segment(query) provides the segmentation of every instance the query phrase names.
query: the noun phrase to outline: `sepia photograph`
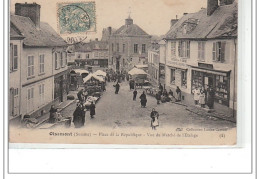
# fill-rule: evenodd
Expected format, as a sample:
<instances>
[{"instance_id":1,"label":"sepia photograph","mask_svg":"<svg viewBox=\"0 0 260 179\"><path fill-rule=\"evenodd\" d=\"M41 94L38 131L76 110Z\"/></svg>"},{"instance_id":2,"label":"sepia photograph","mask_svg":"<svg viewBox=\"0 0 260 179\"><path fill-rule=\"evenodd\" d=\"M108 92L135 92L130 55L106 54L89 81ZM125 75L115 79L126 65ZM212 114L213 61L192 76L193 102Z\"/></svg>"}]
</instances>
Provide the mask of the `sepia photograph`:
<instances>
[{"instance_id":1,"label":"sepia photograph","mask_svg":"<svg viewBox=\"0 0 260 179\"><path fill-rule=\"evenodd\" d=\"M238 0L99 0L88 1L58 0L10 0L9 32L8 123L9 143L83 144L157 145L236 146L237 142L237 117L238 65Z\"/></svg>"}]
</instances>

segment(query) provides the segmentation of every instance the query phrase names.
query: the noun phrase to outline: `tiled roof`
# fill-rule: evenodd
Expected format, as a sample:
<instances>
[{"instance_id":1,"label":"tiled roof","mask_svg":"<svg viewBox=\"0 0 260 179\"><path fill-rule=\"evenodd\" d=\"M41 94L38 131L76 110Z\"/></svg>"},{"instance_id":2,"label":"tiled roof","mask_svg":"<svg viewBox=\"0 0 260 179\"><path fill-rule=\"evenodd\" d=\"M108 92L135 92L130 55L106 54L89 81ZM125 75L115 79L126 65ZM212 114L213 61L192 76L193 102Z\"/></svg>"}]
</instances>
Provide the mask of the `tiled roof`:
<instances>
[{"instance_id":1,"label":"tiled roof","mask_svg":"<svg viewBox=\"0 0 260 179\"><path fill-rule=\"evenodd\" d=\"M94 50L108 50L108 43L105 41L92 41L88 43L82 43L76 44L74 45L74 49L72 49L72 51L79 52L90 52Z\"/></svg>"},{"instance_id":2,"label":"tiled roof","mask_svg":"<svg viewBox=\"0 0 260 179\"><path fill-rule=\"evenodd\" d=\"M112 34L114 35L129 36L149 36L146 32L137 25L136 24L132 24L130 25L124 25L122 26L117 30Z\"/></svg>"},{"instance_id":3,"label":"tiled roof","mask_svg":"<svg viewBox=\"0 0 260 179\"><path fill-rule=\"evenodd\" d=\"M237 37L237 12L238 8L236 2L232 3L234 4L221 6L210 16L207 15L207 10L203 9L198 12L185 15L178 21L173 25L166 35L166 39L195 39L214 38Z\"/></svg>"},{"instance_id":4,"label":"tiled roof","mask_svg":"<svg viewBox=\"0 0 260 179\"><path fill-rule=\"evenodd\" d=\"M24 42L24 45L32 47L50 47L61 46L65 46L67 45L63 38L60 37L52 27L50 27L48 23L42 22L40 24L40 29L37 29L35 25L31 20L30 18L21 16L13 15L11 15L10 18L11 22L20 32L25 38L23 42Z\"/></svg>"}]
</instances>

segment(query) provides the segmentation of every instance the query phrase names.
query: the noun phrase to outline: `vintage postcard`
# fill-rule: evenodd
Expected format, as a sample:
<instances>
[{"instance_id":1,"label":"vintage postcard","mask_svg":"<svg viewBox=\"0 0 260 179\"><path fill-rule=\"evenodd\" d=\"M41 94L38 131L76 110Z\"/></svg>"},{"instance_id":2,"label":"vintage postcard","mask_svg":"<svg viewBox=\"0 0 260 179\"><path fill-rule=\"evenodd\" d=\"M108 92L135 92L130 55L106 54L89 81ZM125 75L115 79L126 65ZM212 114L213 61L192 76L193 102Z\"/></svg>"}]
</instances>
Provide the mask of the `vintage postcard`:
<instances>
[{"instance_id":1,"label":"vintage postcard","mask_svg":"<svg viewBox=\"0 0 260 179\"><path fill-rule=\"evenodd\" d=\"M238 0L88 0L10 0L9 61L9 94L8 98L9 126L9 143L80 144L101 144L168 145L235 146L237 142L237 92L238 72L237 68L238 60Z\"/></svg>"}]
</instances>

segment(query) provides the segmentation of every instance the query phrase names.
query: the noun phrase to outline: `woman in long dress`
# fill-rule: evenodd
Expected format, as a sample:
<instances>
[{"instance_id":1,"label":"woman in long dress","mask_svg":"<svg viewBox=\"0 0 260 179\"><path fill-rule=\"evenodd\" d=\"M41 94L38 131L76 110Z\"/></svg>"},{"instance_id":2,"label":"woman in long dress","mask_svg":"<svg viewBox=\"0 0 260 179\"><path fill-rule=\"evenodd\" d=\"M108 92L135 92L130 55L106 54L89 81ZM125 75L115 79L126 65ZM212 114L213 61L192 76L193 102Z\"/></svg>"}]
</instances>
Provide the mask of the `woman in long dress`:
<instances>
[{"instance_id":1,"label":"woman in long dress","mask_svg":"<svg viewBox=\"0 0 260 179\"><path fill-rule=\"evenodd\" d=\"M205 106L205 94L203 89L202 88L200 94L199 98L199 102L202 108L206 107Z\"/></svg>"},{"instance_id":2,"label":"woman in long dress","mask_svg":"<svg viewBox=\"0 0 260 179\"><path fill-rule=\"evenodd\" d=\"M142 94L140 97L141 101L140 100L141 104L142 105L140 106L145 108L146 106L147 100L144 90Z\"/></svg>"},{"instance_id":3,"label":"woman in long dress","mask_svg":"<svg viewBox=\"0 0 260 179\"><path fill-rule=\"evenodd\" d=\"M79 128L83 126L83 116L81 104L77 104L77 106L73 114L73 121L75 128Z\"/></svg>"},{"instance_id":4,"label":"woman in long dress","mask_svg":"<svg viewBox=\"0 0 260 179\"><path fill-rule=\"evenodd\" d=\"M156 126L157 128L159 126L159 122L158 117L159 119L159 113L156 111L155 110L153 107L151 114L150 115L151 119L152 117L151 124L152 130L156 130Z\"/></svg>"},{"instance_id":5,"label":"woman in long dress","mask_svg":"<svg viewBox=\"0 0 260 179\"><path fill-rule=\"evenodd\" d=\"M96 108L94 103L92 102L91 101L90 110L90 114L91 118L93 118L95 114L95 108Z\"/></svg>"},{"instance_id":6,"label":"woman in long dress","mask_svg":"<svg viewBox=\"0 0 260 179\"><path fill-rule=\"evenodd\" d=\"M181 101L181 91L179 87L177 86L176 92L177 96L177 100L175 101Z\"/></svg>"}]
</instances>

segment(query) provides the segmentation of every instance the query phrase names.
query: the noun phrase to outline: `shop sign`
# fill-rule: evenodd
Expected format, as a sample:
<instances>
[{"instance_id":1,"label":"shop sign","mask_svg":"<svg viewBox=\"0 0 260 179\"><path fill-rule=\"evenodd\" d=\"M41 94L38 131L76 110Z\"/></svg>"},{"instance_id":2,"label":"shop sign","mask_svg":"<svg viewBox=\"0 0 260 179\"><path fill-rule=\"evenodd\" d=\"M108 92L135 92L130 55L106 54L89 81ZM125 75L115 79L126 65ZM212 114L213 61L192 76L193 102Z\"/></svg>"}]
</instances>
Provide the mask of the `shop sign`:
<instances>
[{"instance_id":1,"label":"shop sign","mask_svg":"<svg viewBox=\"0 0 260 179\"><path fill-rule=\"evenodd\" d=\"M203 68L212 69L213 69L213 64L199 63L198 62L198 66Z\"/></svg>"},{"instance_id":2,"label":"shop sign","mask_svg":"<svg viewBox=\"0 0 260 179\"><path fill-rule=\"evenodd\" d=\"M176 66L176 67L180 66L178 67L186 67L188 66L184 63L172 61L167 61L167 64Z\"/></svg>"}]
</instances>

